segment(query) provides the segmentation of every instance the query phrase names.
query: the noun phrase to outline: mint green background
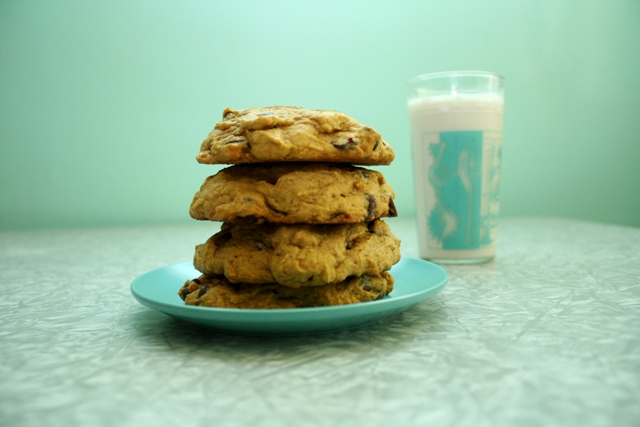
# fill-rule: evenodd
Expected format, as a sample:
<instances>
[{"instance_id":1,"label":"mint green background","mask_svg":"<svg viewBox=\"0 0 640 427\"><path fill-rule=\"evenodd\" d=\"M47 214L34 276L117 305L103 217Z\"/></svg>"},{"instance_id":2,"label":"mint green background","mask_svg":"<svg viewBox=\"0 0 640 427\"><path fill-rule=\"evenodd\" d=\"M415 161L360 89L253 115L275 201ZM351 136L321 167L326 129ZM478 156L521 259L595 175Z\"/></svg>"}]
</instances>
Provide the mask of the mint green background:
<instances>
[{"instance_id":1,"label":"mint green background","mask_svg":"<svg viewBox=\"0 0 640 427\"><path fill-rule=\"evenodd\" d=\"M640 1L603 0L485 1L195 1L0 1L0 229L189 222L188 204L205 177L219 168L197 164L194 159L201 142L227 107L286 105L339 110L380 131L396 150L396 162L381 169L396 191L399 215L414 216L414 205L405 81L416 74L457 69L490 70L506 76L506 108L501 195L503 215L551 215L640 226Z\"/></svg>"}]
</instances>

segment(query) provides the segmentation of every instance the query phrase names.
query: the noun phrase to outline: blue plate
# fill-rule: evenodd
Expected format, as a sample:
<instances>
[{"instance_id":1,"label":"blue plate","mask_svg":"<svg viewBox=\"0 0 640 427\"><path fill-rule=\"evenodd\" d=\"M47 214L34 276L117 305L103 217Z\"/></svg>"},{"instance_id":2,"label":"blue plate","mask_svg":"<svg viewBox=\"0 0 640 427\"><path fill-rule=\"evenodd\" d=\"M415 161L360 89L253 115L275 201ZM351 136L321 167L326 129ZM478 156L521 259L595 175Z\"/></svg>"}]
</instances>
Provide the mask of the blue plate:
<instances>
[{"instance_id":1,"label":"blue plate","mask_svg":"<svg viewBox=\"0 0 640 427\"><path fill-rule=\"evenodd\" d=\"M393 293L380 300L339 306L287 309L237 309L188 306L181 299L177 293L186 280L197 277L201 274L188 262L168 266L148 272L136 278L131 285L132 294L143 305L171 316L194 324L238 334L249 335L289 336L308 335L337 332L362 327L381 321L437 294L444 288L448 279L447 271L436 265L416 258L403 258L390 271L395 280Z\"/></svg>"}]
</instances>

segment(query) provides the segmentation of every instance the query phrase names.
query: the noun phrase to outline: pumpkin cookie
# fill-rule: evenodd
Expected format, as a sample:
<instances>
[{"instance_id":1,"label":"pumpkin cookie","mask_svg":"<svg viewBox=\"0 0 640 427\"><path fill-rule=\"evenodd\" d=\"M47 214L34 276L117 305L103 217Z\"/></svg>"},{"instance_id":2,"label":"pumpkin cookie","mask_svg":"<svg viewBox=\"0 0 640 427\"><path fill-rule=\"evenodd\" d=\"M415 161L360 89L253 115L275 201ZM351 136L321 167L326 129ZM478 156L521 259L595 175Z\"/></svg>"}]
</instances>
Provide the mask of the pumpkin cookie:
<instances>
[{"instance_id":1,"label":"pumpkin cookie","mask_svg":"<svg viewBox=\"0 0 640 427\"><path fill-rule=\"evenodd\" d=\"M303 224L285 225L267 223L259 225L244 223L225 223L220 231L196 248L194 263L195 268L206 275L224 275L230 282L251 284L274 283L290 287L310 287L345 281L348 276L375 275L388 270L400 260L400 239L393 235L387 224L380 219L369 222L343 225L307 225Z\"/></svg>"},{"instance_id":2,"label":"pumpkin cookie","mask_svg":"<svg viewBox=\"0 0 640 427\"><path fill-rule=\"evenodd\" d=\"M393 289L393 278L388 272L384 272L379 275L369 276L351 277L342 282L322 286L294 288L273 284L254 285L246 284L232 284L223 276L211 276L203 275L197 278L186 282L177 294L189 305L225 308L293 308L327 306L331 306L357 303L381 299Z\"/></svg>"},{"instance_id":3,"label":"pumpkin cookie","mask_svg":"<svg viewBox=\"0 0 640 427\"><path fill-rule=\"evenodd\" d=\"M274 106L263 108L250 108L242 110L226 109L223 114L223 120L218 122L201 145L200 152L196 158L199 163L210 164L231 164L265 162L298 161L342 162L365 165L389 165L393 160L395 155L392 149L373 128L361 124L343 113L326 110L308 110L297 107Z\"/></svg>"},{"instance_id":4,"label":"pumpkin cookie","mask_svg":"<svg viewBox=\"0 0 640 427\"><path fill-rule=\"evenodd\" d=\"M195 195L190 207L190 214L194 219L233 222L249 219L255 222L329 224L367 222L380 217L396 217L397 213L393 200L395 194L380 172L343 164L317 163L267 163L265 164L237 165L226 168L208 178Z\"/></svg>"}]
</instances>

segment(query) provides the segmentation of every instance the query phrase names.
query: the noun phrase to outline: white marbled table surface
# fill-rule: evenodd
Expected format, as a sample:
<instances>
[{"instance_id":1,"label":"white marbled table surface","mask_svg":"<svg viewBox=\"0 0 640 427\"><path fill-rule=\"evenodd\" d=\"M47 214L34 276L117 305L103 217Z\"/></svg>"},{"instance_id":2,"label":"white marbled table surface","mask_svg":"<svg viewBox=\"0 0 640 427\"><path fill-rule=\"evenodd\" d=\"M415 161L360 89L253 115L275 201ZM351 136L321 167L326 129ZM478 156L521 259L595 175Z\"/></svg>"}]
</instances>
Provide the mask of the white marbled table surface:
<instances>
[{"instance_id":1,"label":"white marbled table surface","mask_svg":"<svg viewBox=\"0 0 640 427\"><path fill-rule=\"evenodd\" d=\"M487 265L445 266L451 278L441 294L381 323L356 330L320 336L278 338L237 336L194 327L138 304L128 289L133 278L151 269L189 260L195 247L219 228L216 223L125 228L15 231L0 234L0 426L317 426L578 426L640 426L640 229L560 219L501 219L498 257ZM418 255L413 220L389 219L393 231L403 239L402 256Z\"/></svg>"}]
</instances>

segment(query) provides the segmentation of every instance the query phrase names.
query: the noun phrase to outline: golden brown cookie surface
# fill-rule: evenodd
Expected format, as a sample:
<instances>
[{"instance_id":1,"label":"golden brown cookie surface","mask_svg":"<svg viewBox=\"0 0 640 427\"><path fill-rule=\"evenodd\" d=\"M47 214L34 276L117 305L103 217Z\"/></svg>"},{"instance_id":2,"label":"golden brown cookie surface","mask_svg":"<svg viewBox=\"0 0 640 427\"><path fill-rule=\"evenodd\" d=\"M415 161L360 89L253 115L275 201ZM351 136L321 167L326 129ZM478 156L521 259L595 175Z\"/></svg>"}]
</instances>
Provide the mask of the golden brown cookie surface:
<instances>
[{"instance_id":1,"label":"golden brown cookie surface","mask_svg":"<svg viewBox=\"0 0 640 427\"><path fill-rule=\"evenodd\" d=\"M393 200L395 194L380 172L343 164L317 163L269 163L267 164L237 165L225 168L207 179L195 195L190 207L190 214L194 219L235 222L248 218L255 222L329 224L366 222L376 218L398 216Z\"/></svg>"},{"instance_id":2,"label":"golden brown cookie surface","mask_svg":"<svg viewBox=\"0 0 640 427\"><path fill-rule=\"evenodd\" d=\"M196 279L188 280L178 293L187 305L192 305L225 308L293 308L331 306L364 302L380 299L393 290L393 278L387 271L375 276L351 277L340 283L314 287L304 287L296 289L275 284L254 285L244 284L232 284L223 276L211 276L203 275Z\"/></svg>"},{"instance_id":3,"label":"golden brown cookie surface","mask_svg":"<svg viewBox=\"0 0 640 427\"><path fill-rule=\"evenodd\" d=\"M342 162L365 165L388 165L393 161L395 154L387 142L383 140L378 132L337 111L321 110L308 110L297 107L274 106L263 108L250 108L242 110L226 109L223 114L223 120L218 123L201 145L200 152L196 158L199 163L212 164L230 164L264 162L301 161Z\"/></svg>"},{"instance_id":4,"label":"golden brown cookie surface","mask_svg":"<svg viewBox=\"0 0 640 427\"><path fill-rule=\"evenodd\" d=\"M309 225L303 224L283 225L266 223L258 225L245 223L224 223L221 231L208 239L206 243L197 246L194 258L194 267L206 275L224 275L230 282L251 284L274 283L290 287L302 287L317 286L344 281L348 276L375 275L388 270L400 260L400 239L394 236L387 224L381 220L375 220L368 223L337 225Z\"/></svg>"}]
</instances>

